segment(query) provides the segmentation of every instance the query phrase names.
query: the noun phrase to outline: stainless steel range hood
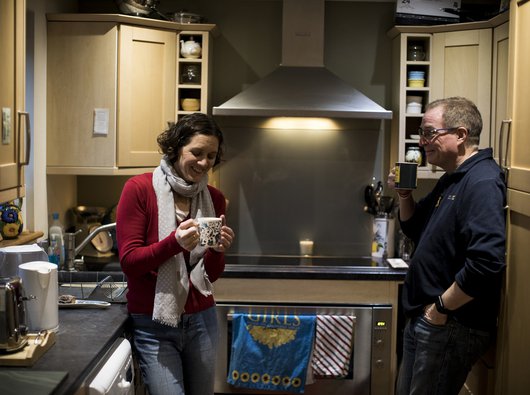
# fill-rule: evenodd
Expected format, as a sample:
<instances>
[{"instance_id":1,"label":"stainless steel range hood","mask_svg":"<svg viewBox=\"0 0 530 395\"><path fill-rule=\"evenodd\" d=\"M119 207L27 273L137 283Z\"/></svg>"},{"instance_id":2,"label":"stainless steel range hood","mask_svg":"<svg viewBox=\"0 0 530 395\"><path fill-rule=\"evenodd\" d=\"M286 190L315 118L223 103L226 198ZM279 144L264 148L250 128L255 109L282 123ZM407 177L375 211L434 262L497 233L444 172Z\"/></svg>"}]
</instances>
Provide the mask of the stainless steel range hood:
<instances>
[{"instance_id":1,"label":"stainless steel range hood","mask_svg":"<svg viewBox=\"0 0 530 395\"><path fill-rule=\"evenodd\" d=\"M324 48L324 0L283 0L282 64L270 74L219 106L213 108L213 114L221 116L264 116L353 118L378 119L392 119L392 112L382 107L325 68L323 60Z\"/></svg>"}]
</instances>

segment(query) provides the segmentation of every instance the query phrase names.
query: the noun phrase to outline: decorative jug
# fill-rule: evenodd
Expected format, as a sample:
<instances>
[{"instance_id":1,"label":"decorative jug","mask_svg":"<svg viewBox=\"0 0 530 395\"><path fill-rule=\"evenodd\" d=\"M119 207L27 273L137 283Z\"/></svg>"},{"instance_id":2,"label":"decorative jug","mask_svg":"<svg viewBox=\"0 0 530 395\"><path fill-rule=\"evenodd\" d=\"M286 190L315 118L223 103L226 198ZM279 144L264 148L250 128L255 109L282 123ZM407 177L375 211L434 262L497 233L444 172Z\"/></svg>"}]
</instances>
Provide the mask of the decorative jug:
<instances>
[{"instance_id":1,"label":"decorative jug","mask_svg":"<svg viewBox=\"0 0 530 395\"><path fill-rule=\"evenodd\" d=\"M200 44L194 41L193 37L189 37L191 38L187 41L181 40L181 52L180 50L181 55L185 58L192 58L196 59L201 57L201 54L202 50Z\"/></svg>"},{"instance_id":2,"label":"decorative jug","mask_svg":"<svg viewBox=\"0 0 530 395\"><path fill-rule=\"evenodd\" d=\"M21 212L21 208L22 202L20 198L17 205L14 200L0 205L0 232L1 236L5 239L16 239L21 233L23 229L23 222Z\"/></svg>"}]
</instances>

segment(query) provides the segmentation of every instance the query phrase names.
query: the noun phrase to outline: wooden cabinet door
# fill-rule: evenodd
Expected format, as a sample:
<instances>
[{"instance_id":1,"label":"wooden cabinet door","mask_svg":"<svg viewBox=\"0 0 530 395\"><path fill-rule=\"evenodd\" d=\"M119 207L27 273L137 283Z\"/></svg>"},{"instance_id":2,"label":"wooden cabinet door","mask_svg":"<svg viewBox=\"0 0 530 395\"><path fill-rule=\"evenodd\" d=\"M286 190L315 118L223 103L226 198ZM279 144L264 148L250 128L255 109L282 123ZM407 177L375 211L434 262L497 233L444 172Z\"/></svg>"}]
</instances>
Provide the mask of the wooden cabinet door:
<instances>
[{"instance_id":1,"label":"wooden cabinet door","mask_svg":"<svg viewBox=\"0 0 530 395\"><path fill-rule=\"evenodd\" d=\"M509 203L508 218L507 268L506 272L505 289L500 318L500 326L497 338L496 355L495 394L505 395L526 393L530 387L530 376L527 371L530 364L530 337L527 330L530 326L530 309L528 303L530 299L530 288L528 283L530 278L530 265L528 264L530 232L530 193L508 189L508 199Z\"/></svg>"},{"instance_id":2,"label":"wooden cabinet door","mask_svg":"<svg viewBox=\"0 0 530 395\"><path fill-rule=\"evenodd\" d=\"M437 33L433 34L433 42L431 76L431 100L454 96L463 96L473 101L481 112L483 120L483 130L481 134L480 144L481 148L490 146L490 121L491 83L492 29L478 29L472 30Z\"/></svg>"},{"instance_id":3,"label":"wooden cabinet door","mask_svg":"<svg viewBox=\"0 0 530 395\"><path fill-rule=\"evenodd\" d=\"M176 32L120 25L120 38L118 111L118 152L117 161L118 167L150 167L158 165L161 157L159 153L156 138L161 132L167 128L168 122L175 122L176 112Z\"/></svg>"},{"instance_id":4,"label":"wooden cabinet door","mask_svg":"<svg viewBox=\"0 0 530 395\"><path fill-rule=\"evenodd\" d=\"M530 135L529 131L530 117L529 97L530 93L530 79L529 75L530 67L530 4L526 1L512 1L510 12L510 59L511 63L509 77L508 112L512 120L510 138L510 148L507 154L509 166L508 186L513 189L520 190L530 193Z\"/></svg>"},{"instance_id":5,"label":"wooden cabinet door","mask_svg":"<svg viewBox=\"0 0 530 395\"><path fill-rule=\"evenodd\" d=\"M530 91L530 40L530 3L526 0L519 1L513 0L510 5L508 95L507 100L508 114L512 121L507 157L508 173L508 248L505 293L497 345L496 394L515 394L527 392L530 387L530 376L527 369L530 364L530 338L527 333L530 323L530 309L528 303L530 299L530 266L528 261L530 233L530 134L528 130L530 123L530 112L528 102Z\"/></svg>"},{"instance_id":6,"label":"wooden cabinet door","mask_svg":"<svg viewBox=\"0 0 530 395\"><path fill-rule=\"evenodd\" d=\"M47 168L64 167L80 169L91 168L111 168L115 167L116 147L116 136L117 54L117 45L118 29L115 23L109 22L87 23L85 22L48 22L47 76ZM94 134L94 121L96 109L108 110L107 134Z\"/></svg>"},{"instance_id":7,"label":"wooden cabinet door","mask_svg":"<svg viewBox=\"0 0 530 395\"><path fill-rule=\"evenodd\" d=\"M509 23L507 22L494 29L493 34L492 91L491 118L491 146L493 147L494 157L500 165L504 165L505 163L500 163L501 160L505 162L505 153L506 149L505 136L501 135L501 128L505 127L503 121L508 118L507 107L508 79L509 39ZM501 137L503 141L500 141Z\"/></svg>"},{"instance_id":8,"label":"wooden cabinet door","mask_svg":"<svg viewBox=\"0 0 530 395\"><path fill-rule=\"evenodd\" d=\"M25 106L24 100L25 64L24 40L25 34L25 1L9 0L0 0L0 125L0 203L24 196L24 181L22 164L29 152L26 146L27 141L22 131L22 124L23 119L19 114L25 114L23 110Z\"/></svg>"}]
</instances>

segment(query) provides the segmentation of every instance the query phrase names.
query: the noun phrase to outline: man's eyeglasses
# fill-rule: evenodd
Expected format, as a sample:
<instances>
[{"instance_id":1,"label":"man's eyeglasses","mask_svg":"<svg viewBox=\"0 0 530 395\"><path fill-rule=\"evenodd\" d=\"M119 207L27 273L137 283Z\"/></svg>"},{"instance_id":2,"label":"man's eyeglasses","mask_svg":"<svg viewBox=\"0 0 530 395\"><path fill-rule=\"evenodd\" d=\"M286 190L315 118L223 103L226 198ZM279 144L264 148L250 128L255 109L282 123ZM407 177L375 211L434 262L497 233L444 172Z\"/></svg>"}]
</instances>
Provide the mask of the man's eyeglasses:
<instances>
[{"instance_id":1,"label":"man's eyeglasses","mask_svg":"<svg viewBox=\"0 0 530 395\"><path fill-rule=\"evenodd\" d=\"M458 127L442 128L423 129L422 127L418 128L418 133L420 137L428 141L429 141L433 140L436 136L445 134L449 133L454 130L458 129ZM443 131L445 131L445 133L439 133Z\"/></svg>"}]
</instances>

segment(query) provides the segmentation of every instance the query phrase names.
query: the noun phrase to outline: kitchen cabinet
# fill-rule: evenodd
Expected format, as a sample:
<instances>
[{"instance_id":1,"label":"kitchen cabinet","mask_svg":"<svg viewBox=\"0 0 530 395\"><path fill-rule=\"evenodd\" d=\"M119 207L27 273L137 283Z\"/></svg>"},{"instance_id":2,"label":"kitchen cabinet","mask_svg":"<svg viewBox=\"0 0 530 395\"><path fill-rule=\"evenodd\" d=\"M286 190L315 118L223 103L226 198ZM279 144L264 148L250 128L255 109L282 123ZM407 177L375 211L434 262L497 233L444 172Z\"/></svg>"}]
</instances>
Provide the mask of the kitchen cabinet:
<instances>
[{"instance_id":1,"label":"kitchen cabinet","mask_svg":"<svg viewBox=\"0 0 530 395\"><path fill-rule=\"evenodd\" d=\"M174 31L148 28L110 22L48 22L47 168L53 173L54 168L74 168L81 172L113 171L120 168L141 168L158 166L160 158L156 138L175 117L175 67L176 35Z\"/></svg>"},{"instance_id":2,"label":"kitchen cabinet","mask_svg":"<svg viewBox=\"0 0 530 395\"><path fill-rule=\"evenodd\" d=\"M210 103L211 91L209 85L211 72L210 65L211 53L210 36L209 32L183 31L178 34L178 39L177 73L178 77L177 90L177 118L196 111L206 113L210 113ZM197 57L186 57L182 55L182 47L191 41L197 43L201 49L201 54ZM189 108L182 103L187 99L191 99L197 103L197 109Z\"/></svg>"},{"instance_id":3,"label":"kitchen cabinet","mask_svg":"<svg viewBox=\"0 0 530 395\"><path fill-rule=\"evenodd\" d=\"M480 148L490 147L490 114L491 96L492 28L434 33L433 38L432 60L433 64L431 82L432 100L454 96L463 96L473 101L480 111L483 119L483 128L480 140Z\"/></svg>"},{"instance_id":4,"label":"kitchen cabinet","mask_svg":"<svg viewBox=\"0 0 530 395\"><path fill-rule=\"evenodd\" d=\"M48 14L47 143L47 174L99 175L134 175L156 167L160 160L156 138L171 122L175 122L178 113L177 100L185 88L198 94L204 104L200 110L206 112L209 55L210 44L208 33L216 27L210 24L180 24L119 15L79 14ZM177 53L179 46L177 35L184 31L184 25L189 35L195 34L207 48L203 57L195 62L203 68L201 83L197 86L179 86L177 93Z\"/></svg>"},{"instance_id":5,"label":"kitchen cabinet","mask_svg":"<svg viewBox=\"0 0 530 395\"><path fill-rule=\"evenodd\" d=\"M24 111L25 101L25 1L9 0L0 0L0 107L2 120L0 138L0 203L16 199L25 195L24 174L24 166L28 164L30 151L30 140L29 117L28 113Z\"/></svg>"},{"instance_id":6,"label":"kitchen cabinet","mask_svg":"<svg viewBox=\"0 0 530 395\"><path fill-rule=\"evenodd\" d=\"M527 128L530 123L530 113L527 99L530 94L530 77L528 73L530 66L530 2L513 0L510 4L507 115L511 120L508 152L504 154L506 158L508 189L507 232L507 265L504 298L501 313L499 334L497 342L496 394L513 394L526 392L530 385L530 377L527 372L530 364L530 339L527 334L530 323L530 310L527 303L530 298L530 289L527 282L530 277L530 267L528 263L530 232L530 135Z\"/></svg>"},{"instance_id":7,"label":"kitchen cabinet","mask_svg":"<svg viewBox=\"0 0 530 395\"><path fill-rule=\"evenodd\" d=\"M505 152L507 147L501 147L501 130L504 126L503 121L507 119L507 97L509 46L509 23L506 22L493 29L493 51L492 74L492 93L491 116L491 145L493 149L494 156L498 163L506 158L498 158L502 148Z\"/></svg>"},{"instance_id":8,"label":"kitchen cabinet","mask_svg":"<svg viewBox=\"0 0 530 395\"><path fill-rule=\"evenodd\" d=\"M508 14L504 13L486 21L430 26L396 26L387 33L393 40L393 109L395 116L392 123L391 161L404 161L407 148L419 144L411 136L416 133L424 113L412 114L407 112L407 96L413 95L422 97L422 112L427 102L450 96L464 96L475 102L483 117L483 128L480 141L480 148L495 146L498 135L491 131L500 120L499 113L494 111L503 106L502 85L506 74L507 28ZM420 62L407 60L407 52L411 42L419 42L423 44L426 55L425 60ZM425 72L425 88L412 88L407 86L407 78L409 70L421 70ZM418 170L418 178L438 178L443 174L442 170L423 161ZM499 80L492 79L492 72L497 73Z\"/></svg>"},{"instance_id":9,"label":"kitchen cabinet","mask_svg":"<svg viewBox=\"0 0 530 395\"><path fill-rule=\"evenodd\" d=\"M418 129L421 123L424 107L431 99L432 64L431 60L432 34L414 33L404 33L393 39L393 62L400 67L393 67L393 109L397 116L393 118L393 146L397 147L390 162L404 162L406 153L411 147L419 147L419 140ZM418 178L430 178L437 177L436 168L431 169L423 157L418 170ZM416 84L408 82L409 72L423 71L424 75L423 86L409 86ZM411 100L415 102L421 102L421 108L411 111L409 104ZM420 48L423 54L418 57L413 53L409 54L414 46Z\"/></svg>"}]
</instances>

